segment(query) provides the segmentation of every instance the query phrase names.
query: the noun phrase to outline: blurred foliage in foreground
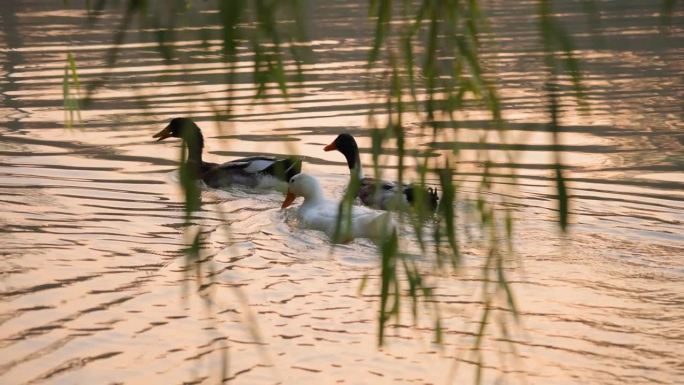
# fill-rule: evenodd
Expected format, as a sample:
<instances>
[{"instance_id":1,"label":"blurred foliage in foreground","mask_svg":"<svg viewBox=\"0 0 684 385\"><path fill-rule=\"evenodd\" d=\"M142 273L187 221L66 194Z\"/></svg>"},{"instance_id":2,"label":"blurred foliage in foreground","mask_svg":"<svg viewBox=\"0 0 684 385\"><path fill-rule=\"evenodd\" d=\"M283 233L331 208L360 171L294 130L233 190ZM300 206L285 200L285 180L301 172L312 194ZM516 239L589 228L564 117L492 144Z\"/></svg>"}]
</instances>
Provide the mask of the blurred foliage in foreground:
<instances>
[{"instance_id":1,"label":"blurred foliage in foreground","mask_svg":"<svg viewBox=\"0 0 684 385\"><path fill-rule=\"evenodd\" d=\"M478 159L485 166L475 197L476 215L465 218L457 209L461 197L454 178L459 157L458 129L462 122L462 111L476 109L486 112L494 130L483 135L480 142L506 141L506 126L494 74L489 73L480 53L483 47L483 33L488 31L487 2L475 0L421 0L411 1L369 0L369 20L358 20L374 25L367 60L368 78L367 91L385 107L370 112L374 176L379 177L382 149L396 145L398 164L398 180L403 183L409 170L422 185L429 180L439 182L441 201L434 220L425 221L425 207L410 213L400 213L401 220L410 224L423 254L434 257L433 267L437 273L454 272L461 264L460 230L467 219L479 229L479 241L485 249L482 271L482 309L472 351L480 375L483 360L480 347L492 317L492 308L503 307L516 320L516 302L506 274L506 265L513 253L513 218L506 194L495 194L490 171L491 159L487 150L479 150ZM220 60L225 63L226 102L212 107L218 119L230 119L233 87L239 69L250 62L255 101L275 89L286 99L291 85L306 81L307 73L303 64L309 59L306 26L305 7L296 0L217 0L202 2L202 8L210 7L213 12L197 12L198 1L182 0L163 1L129 0L122 2L87 1L87 8L93 24L110 12L108 5L122 12L106 61L110 68L116 67L120 48L129 34L154 35L158 54L169 65L182 55L174 44L179 33L193 33L209 54L217 54L213 46L220 45ZM558 89L561 83L572 85L578 106L584 106L582 76L572 39L560 23L551 0L536 0L538 31L543 48L546 78L544 91L548 115L546 124L554 142L554 168L559 229L566 231L569 221L569 205L559 138L560 114ZM387 325L398 317L405 298L409 302L414 318L418 317L423 306L433 314L437 341L442 341L439 314L429 281L430 272L403 253L395 233L380 246L380 302L377 343L384 344ZM109 78L106 74L96 82L88 83L81 104L73 91L79 87L75 58L70 53L64 79L64 96L68 122L72 122L75 114ZM442 143L442 157L435 159L428 150L406 149L406 126L417 122L421 137L432 137L433 143ZM198 206L199 194L192 178L182 177L186 196L186 223ZM188 259L201 259L198 248L201 229L186 238L192 240ZM590 0L582 0L589 19L595 17L595 3ZM341 205L340 212L346 212L355 195L347 193ZM673 9L674 0L664 0L664 9ZM500 325L505 335L509 326L504 318ZM514 164L514 153L507 153L508 164ZM505 170L515 181L515 168ZM208 26L204 28L185 28L191 24ZM407 170L408 164L418 164L416 169Z\"/></svg>"}]
</instances>

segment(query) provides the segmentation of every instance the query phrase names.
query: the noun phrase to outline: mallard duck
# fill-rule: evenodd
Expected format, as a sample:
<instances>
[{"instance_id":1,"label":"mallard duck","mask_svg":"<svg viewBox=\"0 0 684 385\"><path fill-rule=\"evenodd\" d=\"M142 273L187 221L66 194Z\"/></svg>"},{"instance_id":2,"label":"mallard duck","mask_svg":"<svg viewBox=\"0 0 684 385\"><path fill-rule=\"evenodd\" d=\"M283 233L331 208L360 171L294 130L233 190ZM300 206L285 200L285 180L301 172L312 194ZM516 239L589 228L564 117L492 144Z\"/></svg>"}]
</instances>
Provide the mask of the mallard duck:
<instances>
[{"instance_id":1,"label":"mallard duck","mask_svg":"<svg viewBox=\"0 0 684 385\"><path fill-rule=\"evenodd\" d=\"M301 159L293 158L278 158L267 156L258 156L238 159L220 164L203 161L202 156L204 145L204 139L200 128L189 118L173 118L165 128L153 136L158 141L171 137L181 138L186 144L188 149L187 163L192 169L198 179L202 179L207 185L213 188L219 188L237 184L251 187L264 188L280 187L284 189L289 179L301 171Z\"/></svg>"},{"instance_id":2,"label":"mallard duck","mask_svg":"<svg viewBox=\"0 0 684 385\"><path fill-rule=\"evenodd\" d=\"M300 173L292 177L288 184L287 194L281 208L285 208L291 205L297 196L302 196L304 201L297 211L297 216L304 227L325 232L333 240L338 220L339 203L326 199L316 178L307 174ZM352 206L349 231L340 236L339 241L348 242L355 238L368 238L376 242L380 242L383 238L396 228L388 212L381 212L359 206Z\"/></svg>"},{"instance_id":3,"label":"mallard duck","mask_svg":"<svg viewBox=\"0 0 684 385\"><path fill-rule=\"evenodd\" d=\"M417 184L401 184L397 182L378 180L368 177L364 177L360 159L358 146L353 136L347 133L342 133L331 143L324 147L324 151L331 151L336 150L340 152L345 156L351 174L357 176L360 182L358 196L364 205L385 210L393 208L398 208L408 205L415 205L417 196L422 195L425 199L425 206L433 210L436 210L439 198L436 189L430 187L424 188ZM418 190L422 188L422 192Z\"/></svg>"}]
</instances>

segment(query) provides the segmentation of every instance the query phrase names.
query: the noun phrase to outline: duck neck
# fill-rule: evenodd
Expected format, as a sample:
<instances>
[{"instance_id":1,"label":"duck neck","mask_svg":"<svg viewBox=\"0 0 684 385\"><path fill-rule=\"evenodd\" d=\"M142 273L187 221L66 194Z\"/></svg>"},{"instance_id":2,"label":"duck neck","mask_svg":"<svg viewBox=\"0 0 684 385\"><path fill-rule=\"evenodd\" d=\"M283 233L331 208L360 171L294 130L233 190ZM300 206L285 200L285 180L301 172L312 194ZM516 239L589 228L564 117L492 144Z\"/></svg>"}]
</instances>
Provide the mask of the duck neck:
<instances>
[{"instance_id":1,"label":"duck neck","mask_svg":"<svg viewBox=\"0 0 684 385\"><path fill-rule=\"evenodd\" d=\"M188 163L195 163L201 166L203 163L202 155L204 142L202 133L198 130L192 130L187 134L183 138L187 146Z\"/></svg>"},{"instance_id":2,"label":"duck neck","mask_svg":"<svg viewBox=\"0 0 684 385\"><path fill-rule=\"evenodd\" d=\"M354 141L352 145L348 150L343 153L347 161L350 172L352 175L356 175L359 179L363 179L364 176L360 159L359 148Z\"/></svg>"},{"instance_id":3,"label":"duck neck","mask_svg":"<svg viewBox=\"0 0 684 385\"><path fill-rule=\"evenodd\" d=\"M357 176L359 180L363 179L364 177L362 167L360 166L360 162L357 162L357 164L354 168L350 168L350 171L352 174Z\"/></svg>"},{"instance_id":4,"label":"duck neck","mask_svg":"<svg viewBox=\"0 0 684 385\"><path fill-rule=\"evenodd\" d=\"M303 197L304 199L304 204L313 204L318 203L325 200L325 196L324 196L322 188L317 184L313 184L309 189Z\"/></svg>"}]
</instances>

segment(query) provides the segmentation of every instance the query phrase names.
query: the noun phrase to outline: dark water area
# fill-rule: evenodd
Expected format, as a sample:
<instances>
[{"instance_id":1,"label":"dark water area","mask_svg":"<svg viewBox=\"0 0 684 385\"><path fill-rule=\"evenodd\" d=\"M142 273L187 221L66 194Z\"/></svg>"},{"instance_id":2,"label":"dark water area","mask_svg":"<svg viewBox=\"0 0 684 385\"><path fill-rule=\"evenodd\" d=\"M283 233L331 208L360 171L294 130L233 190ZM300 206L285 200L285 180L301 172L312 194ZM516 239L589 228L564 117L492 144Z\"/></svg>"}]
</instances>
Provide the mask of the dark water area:
<instances>
[{"instance_id":1,"label":"dark water area","mask_svg":"<svg viewBox=\"0 0 684 385\"><path fill-rule=\"evenodd\" d=\"M218 31L218 25L198 25L177 32L175 47L180 59L169 64L160 59L153 33L134 33L121 44L117 65L109 70L105 61L121 19L118 10L110 9L92 26L81 2L8 0L0 10L0 384L218 383L262 384L419 384L474 383L475 366L471 351L483 307L481 269L486 252L476 243L464 245L463 267L456 273L433 277L444 333L444 346L433 343L434 326L430 310L414 324L408 305L403 308L399 322L390 326L385 348L377 349L378 261L374 244L361 240L332 249L324 234L298 228L289 211L281 211L282 193L203 189L201 210L191 220L204 231L199 273L184 257L183 199L176 170L180 143L157 143L150 137L175 116L193 116L205 132L207 161L220 161L249 155L298 153L306 157L305 171L319 177L329 197L342 196L349 172L340 153L321 151L341 130L356 134L367 169L371 162L368 111L385 109L383 100L364 91L368 77L383 77L382 69L368 74L365 61L373 40L366 3L338 1L306 3L310 48L304 83L292 83L288 101L274 95L254 101L250 51L240 51L233 93L228 95L219 41L210 40L210 50L204 49L196 30ZM485 383L576 384L675 384L684 378L684 127L684 11L679 3L664 25L659 1L597 1L600 19L587 18L579 2L560 2L556 10L575 40L584 73L588 112L578 112L569 83L560 89L562 154L571 198L571 226L567 238L558 232L551 134L546 131L543 58L534 15L536 2L486 1L490 25L484 33L483 63L496 80L509 130L499 138L484 111L464 110L458 134L424 135L417 120L406 124L408 146L432 150L438 156L457 141L460 151L454 180L459 184L459 211L469 213L483 172L483 154L492 162L493 200L506 194L515 219L515 259L508 269L521 317L505 336L493 323L482 349ZM83 84L108 78L81 113L82 125L66 128L62 85L67 52L74 53ZM396 176L397 153L389 149L382 158L385 176ZM214 110L231 102L232 120L215 122ZM406 227L405 247L417 248ZM368 275L367 288L358 293L364 275ZM191 2L201 9L212 2Z\"/></svg>"}]
</instances>

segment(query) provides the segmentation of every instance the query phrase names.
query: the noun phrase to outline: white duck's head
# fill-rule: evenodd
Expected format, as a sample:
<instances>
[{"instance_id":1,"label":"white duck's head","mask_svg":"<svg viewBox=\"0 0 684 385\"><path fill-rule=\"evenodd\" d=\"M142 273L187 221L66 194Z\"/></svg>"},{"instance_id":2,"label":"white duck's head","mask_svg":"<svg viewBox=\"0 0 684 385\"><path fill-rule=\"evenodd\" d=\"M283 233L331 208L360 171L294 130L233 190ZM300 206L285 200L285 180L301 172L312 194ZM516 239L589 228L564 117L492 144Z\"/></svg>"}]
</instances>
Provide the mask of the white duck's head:
<instances>
[{"instance_id":1,"label":"white duck's head","mask_svg":"<svg viewBox=\"0 0 684 385\"><path fill-rule=\"evenodd\" d=\"M301 196L306 200L322 198L322 191L319 183L316 178L310 175L302 173L298 173L289 180L287 194L285 200L280 208L285 208L292 204L296 197Z\"/></svg>"}]
</instances>

